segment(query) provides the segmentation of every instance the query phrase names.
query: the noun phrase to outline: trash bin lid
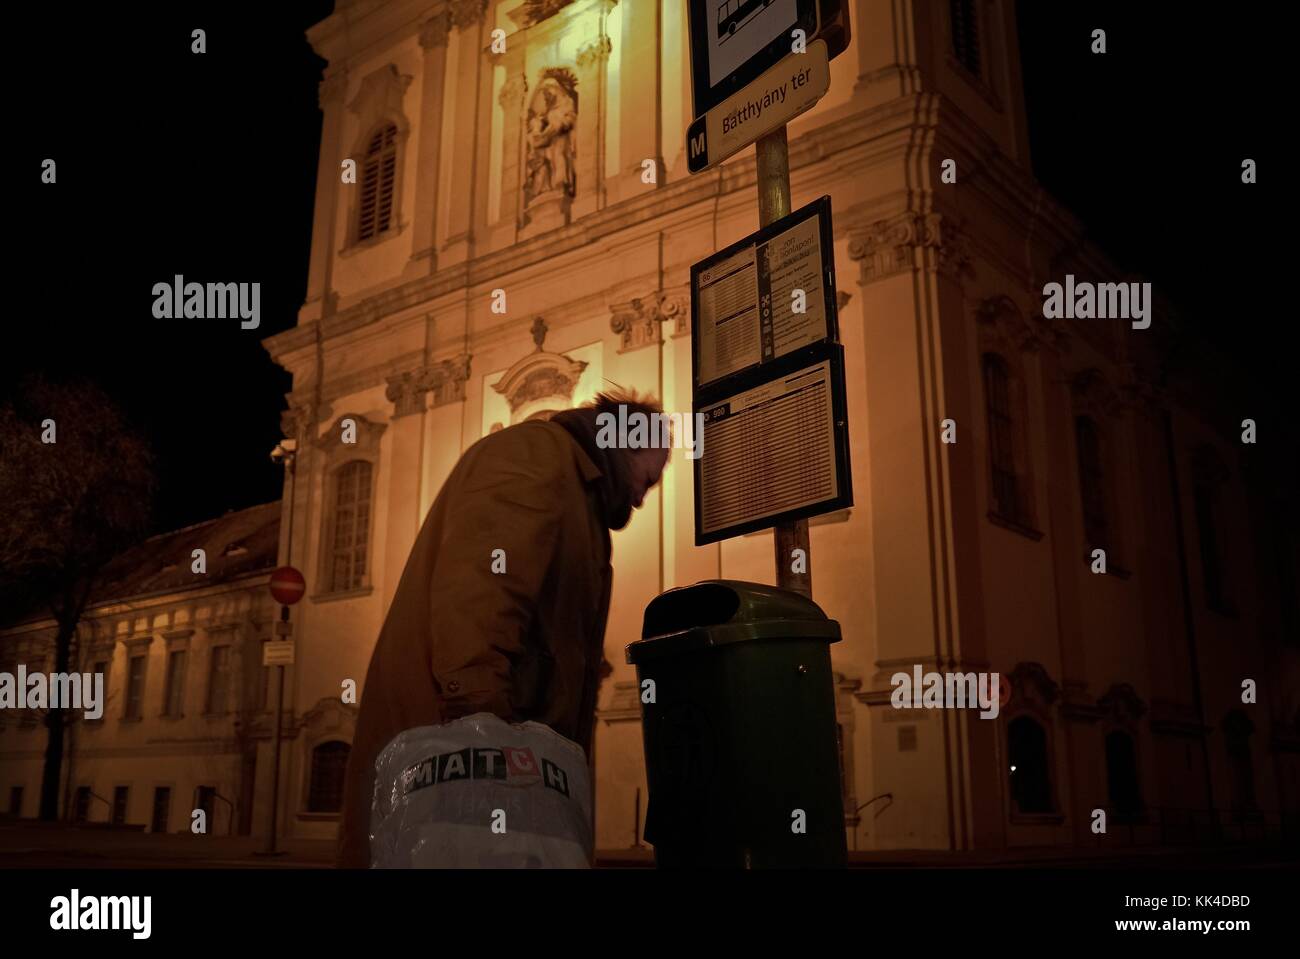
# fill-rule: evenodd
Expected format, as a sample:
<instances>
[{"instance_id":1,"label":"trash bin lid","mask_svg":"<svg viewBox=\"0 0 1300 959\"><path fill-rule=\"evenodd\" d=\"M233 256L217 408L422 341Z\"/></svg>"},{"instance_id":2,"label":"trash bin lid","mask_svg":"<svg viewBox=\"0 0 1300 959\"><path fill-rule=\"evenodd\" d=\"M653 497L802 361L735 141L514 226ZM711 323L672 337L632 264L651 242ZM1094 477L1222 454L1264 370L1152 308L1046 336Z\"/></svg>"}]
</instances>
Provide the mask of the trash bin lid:
<instances>
[{"instance_id":1,"label":"trash bin lid","mask_svg":"<svg viewBox=\"0 0 1300 959\"><path fill-rule=\"evenodd\" d=\"M655 598L646 607L641 640L626 646L626 661L634 664L665 655L673 656L693 651L742 641L790 638L821 638L833 643L841 639L839 622L829 619L816 603L798 593L763 584L731 580L707 580L693 585L672 589Z\"/></svg>"}]
</instances>

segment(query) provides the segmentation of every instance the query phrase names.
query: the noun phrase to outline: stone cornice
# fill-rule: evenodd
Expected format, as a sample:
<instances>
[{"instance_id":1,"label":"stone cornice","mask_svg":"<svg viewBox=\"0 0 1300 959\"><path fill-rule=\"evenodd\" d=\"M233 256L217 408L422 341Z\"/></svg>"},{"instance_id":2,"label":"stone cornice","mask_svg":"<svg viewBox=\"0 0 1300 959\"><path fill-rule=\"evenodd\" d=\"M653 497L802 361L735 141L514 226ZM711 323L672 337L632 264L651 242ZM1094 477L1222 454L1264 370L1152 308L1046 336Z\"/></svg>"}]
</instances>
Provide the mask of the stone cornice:
<instances>
[{"instance_id":1,"label":"stone cornice","mask_svg":"<svg viewBox=\"0 0 1300 959\"><path fill-rule=\"evenodd\" d=\"M592 213L567 226L382 291L331 316L320 334L324 341L455 292L482 285L506 275L579 253L610 235L653 224L657 230L666 216L687 218L712 205L720 193L725 198L750 192L757 176L752 156L707 175L681 179ZM835 112L834 121L803 131L790 142L790 161L795 187L835 177L835 171L906 152L916 143L917 97L903 97L866 110ZM1035 185L1029 175L1015 162L1000 156L989 161L997 171L968 181L967 186L998 207L1009 220L1039 223L1036 232L1063 239L1077 233L1077 222ZM935 269L962 273L970 261L972 249L986 254L992 245L977 234L968 234L959 219L946 211L908 212L906 195L900 195L902 209L882 219L899 230L922 238L922 246L936 250ZM264 347L277 359L316 342L315 321L263 340ZM837 236L876 226L836 210L835 224ZM958 112L940 110L944 122ZM813 168L822 162L833 168L823 172Z\"/></svg>"},{"instance_id":2,"label":"stone cornice","mask_svg":"<svg viewBox=\"0 0 1300 959\"><path fill-rule=\"evenodd\" d=\"M417 33L421 26L433 16L446 15L447 6L445 2L431 3L427 0L339 0L333 14L307 29L306 36L312 48L317 54L331 63L348 61L362 52L379 44L390 45L394 39Z\"/></svg>"}]
</instances>

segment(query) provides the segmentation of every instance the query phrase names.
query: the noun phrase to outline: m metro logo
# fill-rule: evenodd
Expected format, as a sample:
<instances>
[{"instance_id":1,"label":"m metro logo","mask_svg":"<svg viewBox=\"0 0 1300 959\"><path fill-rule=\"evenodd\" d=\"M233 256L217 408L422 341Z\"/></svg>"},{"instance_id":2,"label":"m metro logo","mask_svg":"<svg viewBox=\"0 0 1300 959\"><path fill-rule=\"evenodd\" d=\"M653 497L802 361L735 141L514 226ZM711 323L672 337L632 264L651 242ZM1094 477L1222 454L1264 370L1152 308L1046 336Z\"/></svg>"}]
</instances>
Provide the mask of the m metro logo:
<instances>
[{"instance_id":1,"label":"m metro logo","mask_svg":"<svg viewBox=\"0 0 1300 959\"><path fill-rule=\"evenodd\" d=\"M700 117L691 124L687 131L688 147L688 171L693 174L708 168L708 155L706 125L706 117Z\"/></svg>"}]
</instances>

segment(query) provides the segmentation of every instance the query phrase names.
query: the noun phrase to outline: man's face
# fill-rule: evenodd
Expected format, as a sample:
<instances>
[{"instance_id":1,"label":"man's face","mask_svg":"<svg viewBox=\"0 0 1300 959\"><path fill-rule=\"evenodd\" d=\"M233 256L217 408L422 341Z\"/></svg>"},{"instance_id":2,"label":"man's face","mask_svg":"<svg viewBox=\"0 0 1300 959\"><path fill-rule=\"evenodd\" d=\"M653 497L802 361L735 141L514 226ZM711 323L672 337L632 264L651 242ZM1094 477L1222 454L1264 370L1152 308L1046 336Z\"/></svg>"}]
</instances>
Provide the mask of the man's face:
<instances>
[{"instance_id":1,"label":"man's face","mask_svg":"<svg viewBox=\"0 0 1300 959\"><path fill-rule=\"evenodd\" d=\"M632 506L637 509L642 506L646 493L659 481L668 458L669 451L660 447L629 451L630 471L630 495Z\"/></svg>"}]
</instances>

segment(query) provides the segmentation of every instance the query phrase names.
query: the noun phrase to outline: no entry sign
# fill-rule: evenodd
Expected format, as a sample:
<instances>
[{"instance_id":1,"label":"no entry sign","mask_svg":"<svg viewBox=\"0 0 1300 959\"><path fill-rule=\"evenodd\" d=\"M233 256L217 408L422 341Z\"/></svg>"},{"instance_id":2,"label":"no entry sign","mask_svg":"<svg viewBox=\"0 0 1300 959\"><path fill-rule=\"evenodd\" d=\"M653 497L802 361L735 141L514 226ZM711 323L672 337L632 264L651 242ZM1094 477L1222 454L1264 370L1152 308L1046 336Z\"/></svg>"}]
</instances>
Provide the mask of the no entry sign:
<instances>
[{"instance_id":1,"label":"no entry sign","mask_svg":"<svg viewBox=\"0 0 1300 959\"><path fill-rule=\"evenodd\" d=\"M293 605L301 599L305 592L305 579L302 573L292 566L285 566L277 569L272 573L269 583L269 588L274 600L283 605Z\"/></svg>"}]
</instances>

